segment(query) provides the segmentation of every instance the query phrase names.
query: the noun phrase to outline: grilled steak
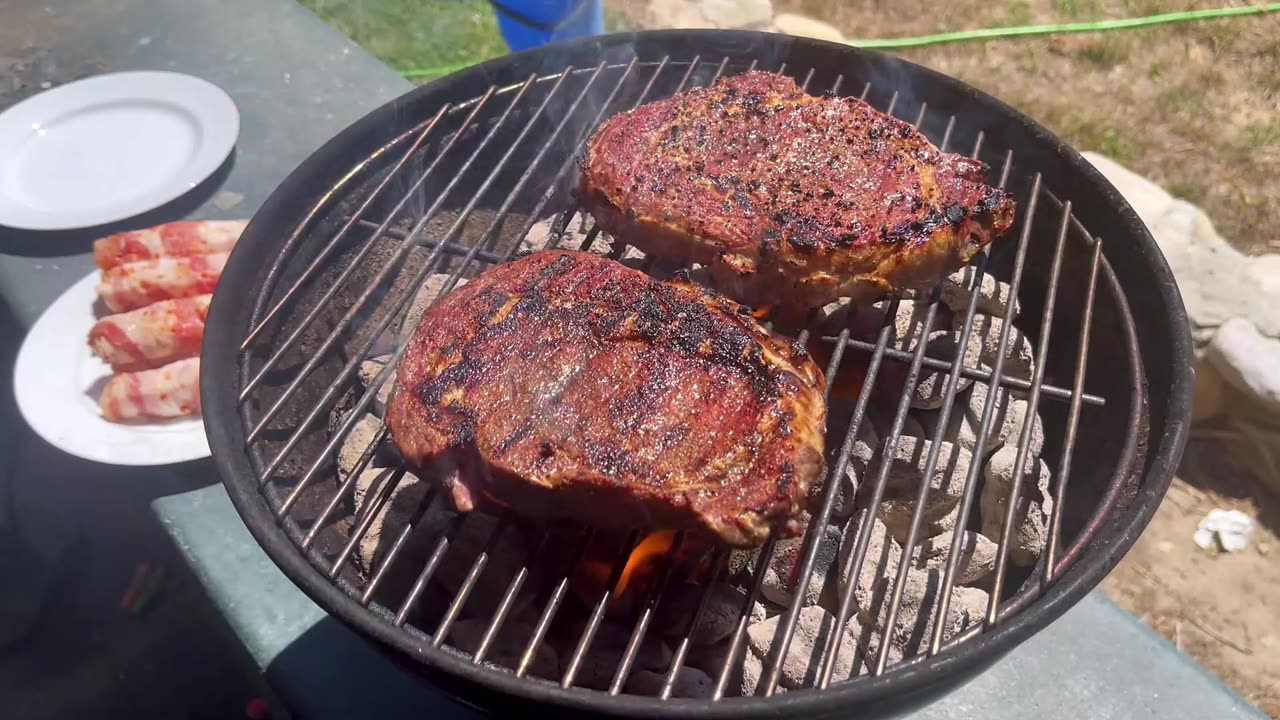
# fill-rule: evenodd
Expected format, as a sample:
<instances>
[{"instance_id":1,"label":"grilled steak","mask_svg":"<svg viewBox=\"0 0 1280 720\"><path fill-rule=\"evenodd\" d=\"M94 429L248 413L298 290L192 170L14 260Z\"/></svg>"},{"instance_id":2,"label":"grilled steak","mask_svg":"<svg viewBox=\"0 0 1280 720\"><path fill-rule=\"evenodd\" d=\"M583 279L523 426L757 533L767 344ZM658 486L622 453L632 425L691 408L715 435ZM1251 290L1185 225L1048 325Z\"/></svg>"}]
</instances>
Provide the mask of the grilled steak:
<instances>
[{"instance_id":1,"label":"grilled steak","mask_svg":"<svg viewBox=\"0 0 1280 720\"><path fill-rule=\"evenodd\" d=\"M984 183L985 165L973 159L938 151L918 130L855 99L807 96L790 78L752 71L614 116L596 131L581 162L580 196L604 230L640 249L674 261L710 264L718 288L746 303L810 308L844 297L861 300L931 285L964 263L1012 223L1015 206L1007 194Z\"/></svg>"},{"instance_id":2,"label":"grilled steak","mask_svg":"<svg viewBox=\"0 0 1280 720\"><path fill-rule=\"evenodd\" d=\"M774 527L793 532L810 484L824 471L822 440L825 420L821 374L802 349L772 337L741 305L687 281L660 282L611 260L580 252L544 251L492 268L426 310L401 363L385 422L406 461L422 470L443 476L456 508L465 511L479 505L497 505L526 516L572 518L607 527L705 528L732 546L759 546Z\"/></svg>"}]
</instances>

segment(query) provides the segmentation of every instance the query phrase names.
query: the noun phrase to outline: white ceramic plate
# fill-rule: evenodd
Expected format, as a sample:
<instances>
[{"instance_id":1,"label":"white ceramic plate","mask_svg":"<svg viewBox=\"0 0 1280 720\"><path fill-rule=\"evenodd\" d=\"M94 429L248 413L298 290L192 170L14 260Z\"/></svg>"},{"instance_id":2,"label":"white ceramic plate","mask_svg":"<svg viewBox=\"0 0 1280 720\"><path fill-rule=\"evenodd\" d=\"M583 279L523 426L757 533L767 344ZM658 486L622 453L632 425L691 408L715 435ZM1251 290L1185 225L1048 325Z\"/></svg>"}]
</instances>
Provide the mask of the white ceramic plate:
<instances>
[{"instance_id":1,"label":"white ceramic plate","mask_svg":"<svg viewBox=\"0 0 1280 720\"><path fill-rule=\"evenodd\" d=\"M151 71L108 74L70 83L31 97L0 115L0 225L32 230L53 230L87 227L129 218L181 196L215 171L231 152L239 132L239 114L231 98L217 86L198 78L177 73Z\"/></svg>"},{"instance_id":2,"label":"white ceramic plate","mask_svg":"<svg viewBox=\"0 0 1280 720\"><path fill-rule=\"evenodd\" d=\"M138 466L177 463L211 455L201 417L191 417L151 423L123 424L108 422L101 415L97 401L102 387L112 374L111 369L88 350L87 335L99 317L108 313L97 301L96 288L100 275L96 270L70 288L45 311L29 332L19 352L15 368L14 386L19 409L34 430L56 447L77 456L103 463Z\"/></svg>"}]
</instances>

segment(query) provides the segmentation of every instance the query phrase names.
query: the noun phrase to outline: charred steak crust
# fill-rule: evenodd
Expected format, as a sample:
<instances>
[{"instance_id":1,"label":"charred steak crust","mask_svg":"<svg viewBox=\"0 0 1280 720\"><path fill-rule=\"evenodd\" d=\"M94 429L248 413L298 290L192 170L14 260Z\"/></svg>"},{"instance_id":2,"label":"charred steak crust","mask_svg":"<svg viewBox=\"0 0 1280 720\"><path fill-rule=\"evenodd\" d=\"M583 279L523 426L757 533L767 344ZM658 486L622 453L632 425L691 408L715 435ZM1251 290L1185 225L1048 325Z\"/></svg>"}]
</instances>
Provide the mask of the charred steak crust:
<instances>
[{"instance_id":1,"label":"charred steak crust","mask_svg":"<svg viewBox=\"0 0 1280 720\"><path fill-rule=\"evenodd\" d=\"M479 505L499 505L525 516L575 518L598 526L705 528L732 546L759 546L775 527L794 534L811 483L823 472L823 376L802 348L772 336L741 305L689 281L660 282L611 260L586 253L548 250L494 267L438 301L425 312L402 361L385 416L391 435L407 461L418 469L443 475L455 505L463 511Z\"/></svg>"},{"instance_id":2,"label":"charred steak crust","mask_svg":"<svg viewBox=\"0 0 1280 720\"><path fill-rule=\"evenodd\" d=\"M985 166L976 160L939 151L914 127L853 98L807 96L792 79L765 72L749 72L614 116L594 133L580 162L580 198L604 230L646 252L679 261L710 264L718 288L748 304L816 307L845 296L858 300L930 285L968 260L1013 222L1015 204L1005 192L984 184Z\"/></svg>"}]
</instances>

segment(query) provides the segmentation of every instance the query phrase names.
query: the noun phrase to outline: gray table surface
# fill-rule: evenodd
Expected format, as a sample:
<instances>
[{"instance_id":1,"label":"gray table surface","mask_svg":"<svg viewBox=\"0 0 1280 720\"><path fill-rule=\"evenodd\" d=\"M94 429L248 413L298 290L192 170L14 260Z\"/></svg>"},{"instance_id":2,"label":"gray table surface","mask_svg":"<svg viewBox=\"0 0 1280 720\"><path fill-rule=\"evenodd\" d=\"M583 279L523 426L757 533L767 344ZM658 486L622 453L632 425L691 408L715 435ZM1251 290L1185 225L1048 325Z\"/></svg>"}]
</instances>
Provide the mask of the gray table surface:
<instances>
[{"instance_id":1,"label":"gray table surface","mask_svg":"<svg viewBox=\"0 0 1280 720\"><path fill-rule=\"evenodd\" d=\"M223 488L211 487L155 501L155 512L248 649L273 686L298 717L341 718L356 713L364 717L411 718L428 709L440 717L474 717L472 711L455 704L410 677L345 626L330 617L293 585L262 551L241 523ZM913 720L1027 720L1185 718L1221 720L1264 717L1257 709L1133 617L1096 592L972 682L912 716Z\"/></svg>"},{"instance_id":2,"label":"gray table surface","mask_svg":"<svg viewBox=\"0 0 1280 720\"><path fill-rule=\"evenodd\" d=\"M33 233L0 227L0 297L25 328L67 287L91 270L90 243L105 232L184 218L249 217L273 188L315 148L373 107L409 89L408 83L291 0L48 0L44 9L90 8L96 23L87 32L65 36L54 48L27 60L21 76L30 90L103 72L138 69L174 70L199 75L224 87L242 111L242 130L234 155L211 179L181 199L125 223L73 232ZM157 500L154 510L259 668L298 717L407 717L433 713L461 716L470 713L405 674L341 624L326 615L287 580L258 547L240 521L220 485ZM916 716L920 718L1022 718L1033 712L1043 718L1261 718L1252 706L1120 609L1096 593L979 679ZM23 454L20 449L15 473L21 478L59 473L72 460L49 450ZM144 471L96 466L103 482L134 480ZM0 88L0 108L24 94ZM177 471L208 473L208 465L188 466Z\"/></svg>"}]
</instances>

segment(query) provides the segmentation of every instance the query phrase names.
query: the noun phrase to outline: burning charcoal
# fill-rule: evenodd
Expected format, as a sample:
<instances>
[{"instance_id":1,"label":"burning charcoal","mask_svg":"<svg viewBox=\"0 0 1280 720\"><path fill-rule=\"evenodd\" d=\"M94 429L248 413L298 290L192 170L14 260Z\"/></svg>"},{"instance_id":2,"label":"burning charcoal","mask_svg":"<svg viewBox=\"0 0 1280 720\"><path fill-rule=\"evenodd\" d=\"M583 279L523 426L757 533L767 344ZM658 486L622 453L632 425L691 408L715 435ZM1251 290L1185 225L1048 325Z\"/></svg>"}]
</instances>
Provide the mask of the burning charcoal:
<instances>
[{"instance_id":1,"label":"burning charcoal","mask_svg":"<svg viewBox=\"0 0 1280 720\"><path fill-rule=\"evenodd\" d=\"M877 518L874 525L862 566L859 571L855 597L860 605L867 600L882 577L891 576L896 572L903 549L892 536L886 525ZM850 527L848 536L840 549L839 562L842 569L848 565L850 555L856 548L858 526Z\"/></svg>"},{"instance_id":2,"label":"burning charcoal","mask_svg":"<svg viewBox=\"0 0 1280 720\"><path fill-rule=\"evenodd\" d=\"M430 487L413 475L406 473L395 487L361 539L356 551L356 563L368 574L372 574L380 564L402 530L411 520L430 491ZM390 468L380 469L370 468L363 471L353 487L353 499L358 519L372 511L371 498L376 497L384 484L395 479L395 470ZM436 502L418 522L402 555L404 556L421 553L425 545L442 527L452 514ZM405 563L401 566L408 568L413 563Z\"/></svg>"},{"instance_id":3,"label":"burning charcoal","mask_svg":"<svg viewBox=\"0 0 1280 720\"><path fill-rule=\"evenodd\" d=\"M606 621L600 624L581 662L574 680L575 686L597 689L608 689L619 666L631 635L632 627ZM647 632L639 647L631 669L632 673L643 670L664 672L669 666L673 655L668 646L652 632ZM580 619L568 625L562 632L559 655L564 666L568 666L586 625L586 619Z\"/></svg>"},{"instance_id":4,"label":"burning charcoal","mask_svg":"<svg viewBox=\"0 0 1280 720\"><path fill-rule=\"evenodd\" d=\"M381 356L373 359L363 361L359 367L358 372L361 388L366 392L386 366L389 356ZM386 403L395 382L396 374L392 371L378 390L370 409L373 414L380 418L384 415Z\"/></svg>"},{"instance_id":5,"label":"burning charcoal","mask_svg":"<svg viewBox=\"0 0 1280 720\"><path fill-rule=\"evenodd\" d=\"M943 283L941 290L942 301L956 314L962 317L967 311L971 289L976 272L976 267L970 265L953 272ZM977 313L1003 318L1011 297L1010 284L997 280L988 272L983 274L981 285L978 291ZM1014 297L1011 320L1020 313L1020 305Z\"/></svg>"},{"instance_id":6,"label":"burning charcoal","mask_svg":"<svg viewBox=\"0 0 1280 720\"><path fill-rule=\"evenodd\" d=\"M761 680L763 676L763 661L748 649L743 654L742 661L736 669L735 676L739 697L753 697L761 692Z\"/></svg>"},{"instance_id":7,"label":"burning charcoal","mask_svg":"<svg viewBox=\"0 0 1280 720\"><path fill-rule=\"evenodd\" d=\"M677 672L672 688L671 697L709 699L713 694L715 683L706 672L683 665ZM631 674L626 684L626 693L659 697L666 678L666 672L636 671Z\"/></svg>"},{"instance_id":8,"label":"burning charcoal","mask_svg":"<svg viewBox=\"0 0 1280 720\"><path fill-rule=\"evenodd\" d=\"M1026 400L1007 388L998 388L996 396L996 408L993 415L991 429L984 450L986 456L1007 444L1016 445L1019 441L1023 427L1029 414L1034 417L1029 446L1029 456L1038 457L1043 449L1044 439L1043 427L1039 416L1033 412ZM981 382L975 382L966 407L961 415L958 443L971 451L976 445L989 386Z\"/></svg>"},{"instance_id":9,"label":"burning charcoal","mask_svg":"<svg viewBox=\"0 0 1280 720\"><path fill-rule=\"evenodd\" d=\"M959 504L957 503L946 515L936 520L922 522L918 538L928 538L951 533L954 529L958 518ZM891 536L898 542L904 542L908 533L911 512L894 514L882 514L882 519Z\"/></svg>"},{"instance_id":10,"label":"burning charcoal","mask_svg":"<svg viewBox=\"0 0 1280 720\"><path fill-rule=\"evenodd\" d=\"M969 401L967 394L963 391L957 394L955 403L948 417L948 426L943 432L941 440L946 442L959 443L960 430L965 408ZM920 423L924 431L923 437L932 440L937 432L937 424L941 417L941 409L917 411L913 414ZM967 450L972 450L971 445L960 444Z\"/></svg>"},{"instance_id":11,"label":"burning charcoal","mask_svg":"<svg viewBox=\"0 0 1280 720\"><path fill-rule=\"evenodd\" d=\"M518 668L526 646L534 631L534 624L508 619L499 629L485 654L483 662L497 665L513 671ZM451 628L447 640L454 648L473 655L484 636L489 624L489 618L457 621ZM547 642L541 642L535 652L529 667L529 672L532 676L548 679L559 679L561 670L559 660L555 651Z\"/></svg>"},{"instance_id":12,"label":"burning charcoal","mask_svg":"<svg viewBox=\"0 0 1280 720\"><path fill-rule=\"evenodd\" d=\"M943 572L937 569L917 570L912 568L908 573L900 601L898 613L890 637L891 644L901 650L905 656L914 656L928 646L932 636L937 603L941 595ZM943 641L948 640L972 625L980 623L988 596L986 592L975 588L959 586L952 589L951 601L943 631ZM894 578L884 578L878 584L868 604L858 603L861 619L883 633L886 623Z\"/></svg>"},{"instance_id":13,"label":"burning charcoal","mask_svg":"<svg viewBox=\"0 0 1280 720\"><path fill-rule=\"evenodd\" d=\"M961 548L955 581L956 585L970 585L984 578L994 571L996 561L997 545L984 535L970 531L964 531L961 536ZM923 540L919 546L919 552L916 562L918 567L944 569L948 560L953 533L946 532L940 535Z\"/></svg>"},{"instance_id":14,"label":"burning charcoal","mask_svg":"<svg viewBox=\"0 0 1280 720\"><path fill-rule=\"evenodd\" d=\"M940 408L945 398L945 392L950 370L934 370L922 369L921 374L912 394L911 408L923 410L932 410ZM939 360L950 362L954 360L958 346L958 333L952 332L931 339L926 348L926 356ZM962 376L958 381L958 393L969 387L973 381Z\"/></svg>"},{"instance_id":15,"label":"burning charcoal","mask_svg":"<svg viewBox=\"0 0 1280 720\"><path fill-rule=\"evenodd\" d=\"M550 242L552 230L561 217L558 213L533 225L525 236L520 246L520 252L535 252L546 248ZM586 213L575 213L566 224L557 246L560 250L581 250L589 229L585 221ZM611 247L608 236L598 233L592 244L587 250L594 254L604 256L610 253Z\"/></svg>"},{"instance_id":16,"label":"burning charcoal","mask_svg":"<svg viewBox=\"0 0 1280 720\"><path fill-rule=\"evenodd\" d=\"M659 628L664 635L671 638L682 637L705 592L710 593L698 624L689 638L694 645L708 645L718 643L729 635L736 627L747 593L743 590L725 583L715 583L708 592L704 585L680 583L666 592L657 612L654 627ZM760 602L754 602L749 613L749 623L765 619L765 608Z\"/></svg>"},{"instance_id":17,"label":"burning charcoal","mask_svg":"<svg viewBox=\"0 0 1280 720\"><path fill-rule=\"evenodd\" d=\"M1014 516L1017 531L1013 533L1009 557L1015 565L1024 566L1034 564L1047 540L1048 515L1052 513L1053 503L1050 487L1050 472L1046 464L1037 458L1028 457L1025 466L1023 486L1020 491L1018 507ZM986 482L980 500L983 534L994 539L1000 538L1013 481L1017 450L1013 445L1008 445L992 456L985 469Z\"/></svg>"},{"instance_id":18,"label":"burning charcoal","mask_svg":"<svg viewBox=\"0 0 1280 720\"><path fill-rule=\"evenodd\" d=\"M909 522L932 443L916 437L901 437L892 455L887 452L880 462L891 461L882 508L882 515ZM934 470L930 479L930 489L923 517L924 522L936 521L946 515L956 504L962 494L971 459L968 451L953 443L942 443ZM867 472L869 477L876 477L879 467L878 463Z\"/></svg>"},{"instance_id":19,"label":"burning charcoal","mask_svg":"<svg viewBox=\"0 0 1280 720\"><path fill-rule=\"evenodd\" d=\"M872 425L880 444L889 437L897 407L896 399L892 404L877 404L868 408L866 421ZM909 413L904 419L900 438L915 437L924 437L924 429L918 420Z\"/></svg>"},{"instance_id":20,"label":"burning charcoal","mask_svg":"<svg viewBox=\"0 0 1280 720\"><path fill-rule=\"evenodd\" d=\"M796 588L803 559L805 538L799 537L779 541L765 573L761 592L769 601L789 606L796 594ZM803 606L816 605L820 600L826 583L838 556L841 532L837 526L829 525L822 529L819 539L819 549L812 573L801 600ZM806 517L806 526L810 519Z\"/></svg>"},{"instance_id":21,"label":"burning charcoal","mask_svg":"<svg viewBox=\"0 0 1280 720\"><path fill-rule=\"evenodd\" d=\"M407 341L417 326L424 312L441 293L452 275L448 273L431 273L419 288L408 310L399 327L398 334L400 338L400 343ZM459 288L466 284L467 279L459 279L453 289Z\"/></svg>"},{"instance_id":22,"label":"burning charcoal","mask_svg":"<svg viewBox=\"0 0 1280 720\"><path fill-rule=\"evenodd\" d=\"M352 473L358 463L359 459L372 442L374 438L382 427L381 421L371 414L365 414L354 426L338 450L338 457L339 479L343 481ZM370 460L369 467L382 467L386 464L382 455L384 451L381 447Z\"/></svg>"},{"instance_id":23,"label":"burning charcoal","mask_svg":"<svg viewBox=\"0 0 1280 720\"><path fill-rule=\"evenodd\" d=\"M865 421L860 425L858 435L851 450L845 469L839 495L833 506L832 520L842 520L852 514L858 486L879 445L879 439L871 422ZM808 509L812 514L820 511L824 498L826 482L829 474L835 471L840 447L830 448L827 464L828 472L821 475L811 486L808 498Z\"/></svg>"},{"instance_id":24,"label":"burning charcoal","mask_svg":"<svg viewBox=\"0 0 1280 720\"><path fill-rule=\"evenodd\" d=\"M800 610L793 636L782 665L780 684L790 689L813 687L831 634L836 628L836 617L820 607L807 607ZM779 615L751 626L747 629L748 643L751 653L771 664L780 650L781 622L786 615ZM848 679L860 665L858 643L862 629L856 618L851 618L846 627L847 635L833 661L832 682Z\"/></svg>"},{"instance_id":25,"label":"burning charcoal","mask_svg":"<svg viewBox=\"0 0 1280 720\"><path fill-rule=\"evenodd\" d=\"M852 303L824 308L820 329L824 332L837 333L847 327L853 337L870 340L876 338L882 326L889 307L890 301L881 301L869 306L860 306ZM894 317L894 331L890 346L896 349L909 352L915 349L921 338L929 304L909 299L901 299ZM951 319L947 307L940 305L934 319L929 336L930 340L951 334Z\"/></svg>"},{"instance_id":26,"label":"burning charcoal","mask_svg":"<svg viewBox=\"0 0 1280 720\"><path fill-rule=\"evenodd\" d=\"M1005 321L989 315L975 315L972 322L970 334L966 347L964 363L966 367L980 367L986 369L993 369L999 350L1000 339ZM1017 327L1011 329L1003 367L1004 376L1030 380L1034 366L1033 351L1030 341ZM961 330L964 320L962 314L954 317L953 326L957 333Z\"/></svg>"}]
</instances>

